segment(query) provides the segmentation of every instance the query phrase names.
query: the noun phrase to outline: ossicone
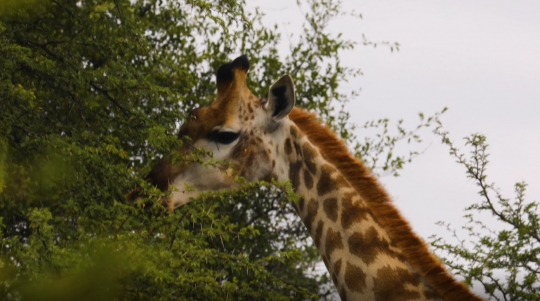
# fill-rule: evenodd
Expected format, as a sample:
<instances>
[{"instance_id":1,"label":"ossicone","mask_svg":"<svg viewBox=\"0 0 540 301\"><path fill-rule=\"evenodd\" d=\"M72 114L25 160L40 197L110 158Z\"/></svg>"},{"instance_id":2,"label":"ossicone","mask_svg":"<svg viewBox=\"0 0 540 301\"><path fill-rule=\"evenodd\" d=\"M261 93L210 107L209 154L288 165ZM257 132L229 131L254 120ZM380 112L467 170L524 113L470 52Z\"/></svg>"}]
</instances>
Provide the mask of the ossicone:
<instances>
[{"instance_id":1,"label":"ossicone","mask_svg":"<svg viewBox=\"0 0 540 301\"><path fill-rule=\"evenodd\" d=\"M235 79L237 71L244 75L244 78L237 80L245 80L245 75L248 71L250 67L250 63L248 58L246 55L242 55L231 62L224 64L218 68L216 74L216 78L218 89L218 94L225 92L224 90L229 87L231 82L232 83Z\"/></svg>"}]
</instances>

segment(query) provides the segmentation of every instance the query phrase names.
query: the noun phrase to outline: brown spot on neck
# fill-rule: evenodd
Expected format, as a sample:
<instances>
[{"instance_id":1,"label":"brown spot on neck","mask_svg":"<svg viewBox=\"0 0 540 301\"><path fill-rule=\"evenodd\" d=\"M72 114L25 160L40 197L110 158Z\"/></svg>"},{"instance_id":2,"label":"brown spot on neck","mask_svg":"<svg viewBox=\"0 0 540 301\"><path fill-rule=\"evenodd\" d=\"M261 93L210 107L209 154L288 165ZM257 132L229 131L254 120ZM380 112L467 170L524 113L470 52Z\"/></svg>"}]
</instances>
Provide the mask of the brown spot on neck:
<instances>
[{"instance_id":1,"label":"brown spot on neck","mask_svg":"<svg viewBox=\"0 0 540 301\"><path fill-rule=\"evenodd\" d=\"M351 291L358 292L362 293L366 287L366 273L359 267L347 262L345 270L345 283ZM391 299L376 299L379 300L393 300Z\"/></svg>"},{"instance_id":2,"label":"brown spot on neck","mask_svg":"<svg viewBox=\"0 0 540 301\"><path fill-rule=\"evenodd\" d=\"M405 301L420 298L420 294L415 291L406 290L406 284L410 284L416 288L420 283L419 276L401 268L391 267L386 266L379 269L377 273L377 277L374 278L374 293L376 300L388 300Z\"/></svg>"},{"instance_id":3,"label":"brown spot on neck","mask_svg":"<svg viewBox=\"0 0 540 301\"><path fill-rule=\"evenodd\" d=\"M302 150L299 144L296 141L293 143L295 151L297 156L297 160L302 160Z\"/></svg>"},{"instance_id":4,"label":"brown spot on neck","mask_svg":"<svg viewBox=\"0 0 540 301\"><path fill-rule=\"evenodd\" d=\"M334 222L336 222L338 218L338 200L335 198L328 198L323 201L323 209L326 214L327 217Z\"/></svg>"},{"instance_id":5,"label":"brown spot on neck","mask_svg":"<svg viewBox=\"0 0 540 301\"><path fill-rule=\"evenodd\" d=\"M302 166L303 165L302 161L295 161L294 163L290 163L289 170L289 178L291 181L292 186L295 192L297 192L299 187L300 187L300 177Z\"/></svg>"},{"instance_id":6,"label":"brown spot on neck","mask_svg":"<svg viewBox=\"0 0 540 301\"><path fill-rule=\"evenodd\" d=\"M327 164L326 164L321 167L321 174L319 180L317 184L317 192L319 196L323 196L328 193L334 190L334 182L331 177L331 173L336 169L331 166Z\"/></svg>"},{"instance_id":7,"label":"brown spot on neck","mask_svg":"<svg viewBox=\"0 0 540 301\"><path fill-rule=\"evenodd\" d=\"M348 240L349 252L354 255L361 258L366 264L370 264L374 262L379 254L385 254L390 257L399 258L398 254L390 249L389 243L385 240L380 238L379 235L374 227L370 227L364 234L357 232L351 235Z\"/></svg>"},{"instance_id":8,"label":"brown spot on neck","mask_svg":"<svg viewBox=\"0 0 540 301\"><path fill-rule=\"evenodd\" d=\"M307 215L302 219L304 219L304 223L310 234L311 230L312 224L316 217L319 207L319 203L314 199L312 199L308 202L307 207Z\"/></svg>"},{"instance_id":9,"label":"brown spot on neck","mask_svg":"<svg viewBox=\"0 0 540 301\"><path fill-rule=\"evenodd\" d=\"M333 231L333 229L332 228L328 228L326 236L325 249L325 254L328 259L330 259L330 257L333 251L343 249L344 247L341 234L339 231Z\"/></svg>"},{"instance_id":10,"label":"brown spot on neck","mask_svg":"<svg viewBox=\"0 0 540 301\"><path fill-rule=\"evenodd\" d=\"M376 219L368 208L357 203L353 203L353 197L356 195L352 193L348 193L343 196L341 201L342 207L342 211L341 222L343 229L347 229L351 227L355 223L359 223L363 220L369 221L368 216L371 216L374 221L377 222Z\"/></svg>"},{"instance_id":11,"label":"brown spot on neck","mask_svg":"<svg viewBox=\"0 0 540 301\"><path fill-rule=\"evenodd\" d=\"M284 148L285 152L287 155L291 155L293 149L292 147L292 143L290 138L287 138L285 141Z\"/></svg>"},{"instance_id":12,"label":"brown spot on neck","mask_svg":"<svg viewBox=\"0 0 540 301\"><path fill-rule=\"evenodd\" d=\"M303 175L304 177L304 182L305 186L309 191L313 186L314 184L312 175L311 175L307 169L304 169Z\"/></svg>"},{"instance_id":13,"label":"brown spot on neck","mask_svg":"<svg viewBox=\"0 0 540 301\"><path fill-rule=\"evenodd\" d=\"M317 225L314 242L319 250L321 247L321 238L323 233L324 227L324 223L321 219L317 224ZM323 258L324 261L326 257L326 256L322 256ZM328 266L327 262L324 263Z\"/></svg>"}]
</instances>

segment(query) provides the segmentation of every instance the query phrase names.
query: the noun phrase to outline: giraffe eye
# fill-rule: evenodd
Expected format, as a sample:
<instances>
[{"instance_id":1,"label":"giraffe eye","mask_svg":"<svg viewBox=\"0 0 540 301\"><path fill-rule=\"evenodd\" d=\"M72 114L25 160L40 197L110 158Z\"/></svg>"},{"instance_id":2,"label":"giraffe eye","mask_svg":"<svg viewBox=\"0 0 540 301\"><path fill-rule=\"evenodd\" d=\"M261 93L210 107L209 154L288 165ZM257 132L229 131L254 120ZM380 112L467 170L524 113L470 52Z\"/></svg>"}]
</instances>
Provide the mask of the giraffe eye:
<instances>
[{"instance_id":1,"label":"giraffe eye","mask_svg":"<svg viewBox=\"0 0 540 301\"><path fill-rule=\"evenodd\" d=\"M221 131L223 132L218 131L214 131L212 132L211 132L208 138L208 140L218 143L223 144L229 144L235 141L240 135L240 133L233 132L229 131Z\"/></svg>"}]
</instances>

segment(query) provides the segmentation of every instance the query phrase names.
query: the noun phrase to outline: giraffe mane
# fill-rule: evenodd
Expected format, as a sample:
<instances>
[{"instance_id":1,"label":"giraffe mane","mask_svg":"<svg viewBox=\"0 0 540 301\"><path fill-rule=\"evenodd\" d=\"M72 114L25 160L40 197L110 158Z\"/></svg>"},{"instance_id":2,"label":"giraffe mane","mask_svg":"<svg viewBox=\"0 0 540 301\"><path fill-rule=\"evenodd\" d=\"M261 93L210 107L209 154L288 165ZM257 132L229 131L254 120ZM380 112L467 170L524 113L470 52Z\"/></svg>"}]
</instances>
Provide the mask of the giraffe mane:
<instances>
[{"instance_id":1,"label":"giraffe mane","mask_svg":"<svg viewBox=\"0 0 540 301\"><path fill-rule=\"evenodd\" d=\"M465 285L455 279L446 269L438 258L429 251L425 242L414 233L410 225L401 215L392 203L391 199L388 194L368 168L358 159L351 154L342 140L338 137L314 115L298 108L294 108L288 116L309 139L311 143L319 148L323 157L335 166L366 202L391 239L402 252L412 266L425 278L427 282L447 300L482 300L468 290Z\"/></svg>"}]
</instances>

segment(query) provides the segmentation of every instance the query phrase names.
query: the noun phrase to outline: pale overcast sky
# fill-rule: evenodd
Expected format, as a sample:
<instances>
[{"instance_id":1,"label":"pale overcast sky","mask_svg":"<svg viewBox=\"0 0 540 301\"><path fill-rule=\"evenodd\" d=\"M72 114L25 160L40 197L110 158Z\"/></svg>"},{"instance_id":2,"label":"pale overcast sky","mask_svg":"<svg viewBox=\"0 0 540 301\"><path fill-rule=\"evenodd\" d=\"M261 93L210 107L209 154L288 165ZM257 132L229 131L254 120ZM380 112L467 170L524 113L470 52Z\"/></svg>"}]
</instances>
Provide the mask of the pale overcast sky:
<instances>
[{"instance_id":1,"label":"pale overcast sky","mask_svg":"<svg viewBox=\"0 0 540 301\"><path fill-rule=\"evenodd\" d=\"M507 197L514 197L513 186L515 182L526 181L529 185L526 199L540 201L540 177L537 172L540 167L540 1L429 1L425 0L391 1L351 1L343 1L347 11L354 10L364 16L362 20L342 16L331 24L331 30L361 43L363 33L369 40L398 42L401 46L399 52L392 53L385 47L374 48L359 46L354 52L344 54L340 59L345 65L362 68L364 75L344 85L345 89L362 89L360 96L348 105L355 123L362 125L365 121L388 117L393 120L404 119L412 128L417 120L417 112L423 112L428 115L448 106L449 111L442 116L443 124L464 152L462 138L478 131L487 136L491 154L488 175ZM448 148L440 144L440 139L428 133L424 136L426 151L411 164L406 166L399 178L385 177L381 179L394 199L396 205L411 223L418 234L426 239L433 234L447 236L444 230L434 224L441 219L458 227L463 224L463 208L479 200L475 183L466 178L464 171L448 154ZM302 18L295 1L279 0L275 1L247 1L250 7L259 6L267 16L266 24L276 23L290 33L300 33Z\"/></svg>"}]
</instances>

